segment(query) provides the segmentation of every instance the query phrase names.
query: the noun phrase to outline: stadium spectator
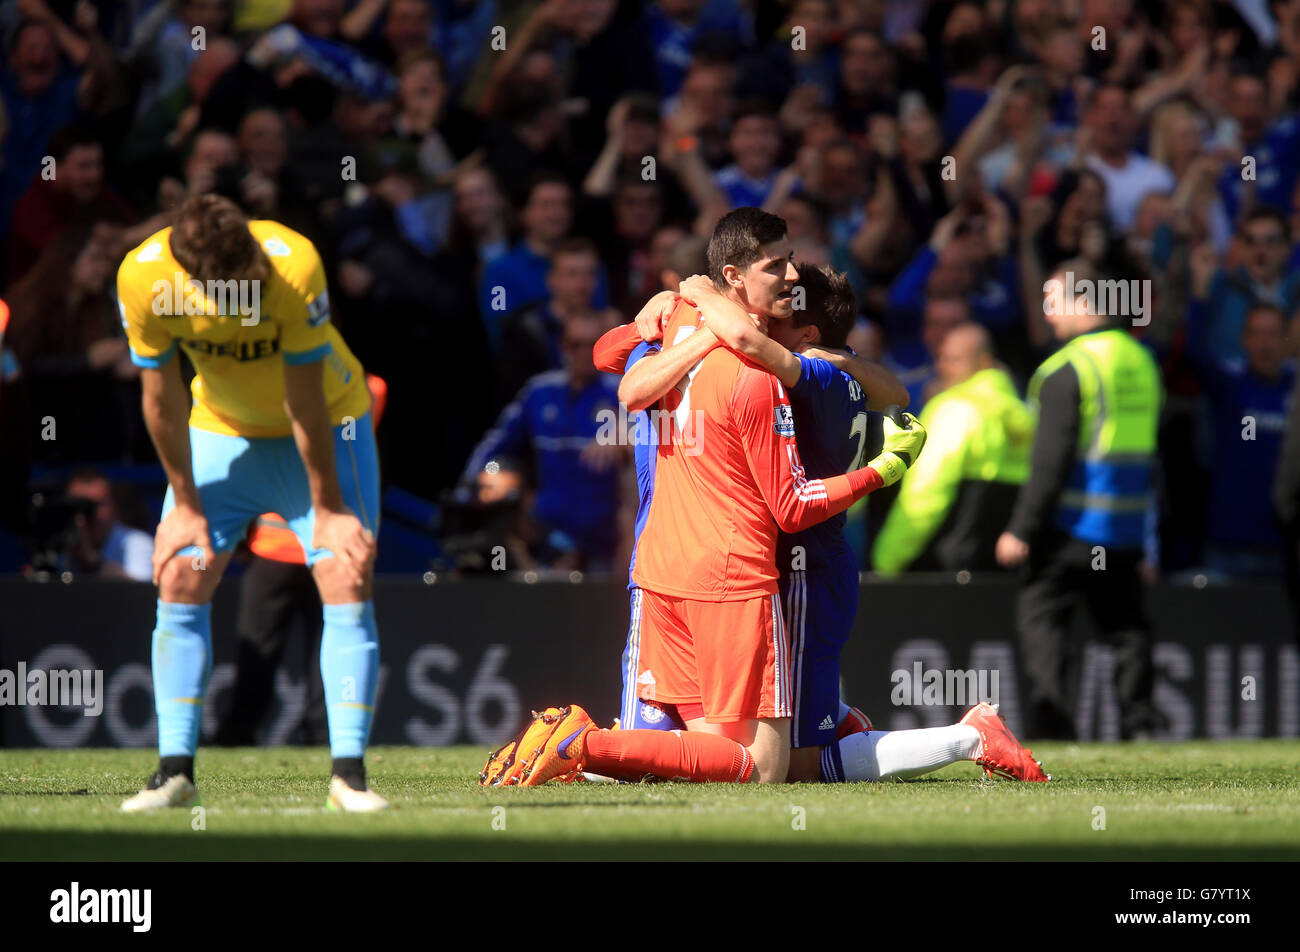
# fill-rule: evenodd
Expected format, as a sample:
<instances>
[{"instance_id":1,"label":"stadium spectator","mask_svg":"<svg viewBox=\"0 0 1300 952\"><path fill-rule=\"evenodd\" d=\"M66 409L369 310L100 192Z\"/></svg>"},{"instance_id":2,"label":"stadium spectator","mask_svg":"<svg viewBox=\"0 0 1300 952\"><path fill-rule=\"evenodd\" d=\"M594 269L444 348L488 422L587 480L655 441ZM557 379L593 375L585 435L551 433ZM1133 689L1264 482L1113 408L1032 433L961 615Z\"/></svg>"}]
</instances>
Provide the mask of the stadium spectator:
<instances>
[{"instance_id":1,"label":"stadium spectator","mask_svg":"<svg viewBox=\"0 0 1300 952\"><path fill-rule=\"evenodd\" d=\"M500 406L510 401L530 378L549 370L561 369L563 362L564 332L569 320L598 314L593 304L600 262L596 246L589 238L575 237L559 241L552 253L547 278L548 299L540 303L513 313L504 320L499 358L497 362Z\"/></svg>"},{"instance_id":2,"label":"stadium spectator","mask_svg":"<svg viewBox=\"0 0 1300 952\"><path fill-rule=\"evenodd\" d=\"M634 94L623 98L610 107L606 120L604 143L582 182L581 191L585 197L598 200L611 198L617 185L632 176L641 177L647 170L646 157L656 158L660 144L660 125L659 104L652 96ZM694 217L696 211L671 161L655 161L653 180L659 184L663 196L664 214L669 219L686 221Z\"/></svg>"},{"instance_id":3,"label":"stadium spectator","mask_svg":"<svg viewBox=\"0 0 1300 952\"><path fill-rule=\"evenodd\" d=\"M732 59L707 50L697 51L690 59L689 67L679 94L665 100L665 114L678 149L696 150L710 168L719 168L728 161L728 132L735 101L734 94L736 68Z\"/></svg>"},{"instance_id":4,"label":"stadium spectator","mask_svg":"<svg viewBox=\"0 0 1300 952\"><path fill-rule=\"evenodd\" d=\"M1197 230L1212 241L1217 252L1224 252L1231 237L1232 227L1223 200L1216 188L1217 175L1223 164L1221 157L1209 151L1207 147L1209 132L1206 116L1183 100L1176 100L1158 108L1151 121L1151 157L1169 168L1179 183L1174 199L1175 206L1183 205L1194 218Z\"/></svg>"},{"instance_id":5,"label":"stadium spectator","mask_svg":"<svg viewBox=\"0 0 1300 952\"><path fill-rule=\"evenodd\" d=\"M231 15L231 3L227 0L182 0L182 2L158 4L135 24L126 58L143 82L136 113L144 114L158 101L168 99L185 85L194 65L227 29Z\"/></svg>"},{"instance_id":6,"label":"stadium spectator","mask_svg":"<svg viewBox=\"0 0 1300 952\"><path fill-rule=\"evenodd\" d=\"M515 483L510 474L531 469L533 494L522 515L518 539L511 539L512 564L525 569L540 567L607 571L629 552L630 498L625 498L624 482L629 455L626 441L619 438L617 380L596 372L591 360L592 347L609 325L592 314L566 320L562 342L564 367L531 378L472 453L461 480L464 491L481 503L499 501Z\"/></svg>"},{"instance_id":7,"label":"stadium spectator","mask_svg":"<svg viewBox=\"0 0 1300 952\"><path fill-rule=\"evenodd\" d=\"M24 278L7 295L11 316L5 340L19 365L31 415L26 430L35 459L49 462L122 461L139 429L138 371L131 362L110 288L117 259L116 237L102 226L76 225L66 228L45 249Z\"/></svg>"},{"instance_id":8,"label":"stadium spectator","mask_svg":"<svg viewBox=\"0 0 1300 952\"><path fill-rule=\"evenodd\" d=\"M898 124L879 116L873 123L876 136L885 138L887 144L879 146L889 158L901 214L922 234L929 233L949 208L948 182L943 175L943 145L937 120L917 97L911 96Z\"/></svg>"},{"instance_id":9,"label":"stadium spectator","mask_svg":"<svg viewBox=\"0 0 1300 952\"><path fill-rule=\"evenodd\" d=\"M653 240L665 218L663 190L657 181L643 179L638 176L624 179L617 187L611 205L611 217L608 232L597 226L585 229L599 244L609 283L611 304L629 318L633 316L650 296L659 290L659 275L653 265Z\"/></svg>"},{"instance_id":10,"label":"stadium spectator","mask_svg":"<svg viewBox=\"0 0 1300 952\"><path fill-rule=\"evenodd\" d=\"M529 181L540 174L553 173L563 177L570 167L570 159L563 146L564 116L558 96L544 87L520 82L510 87L500 117L491 123L484 148L484 160L511 194L512 201L519 203L526 201Z\"/></svg>"},{"instance_id":11,"label":"stadium spectator","mask_svg":"<svg viewBox=\"0 0 1300 952\"><path fill-rule=\"evenodd\" d=\"M726 43L720 45L721 49L737 46L747 40L751 28L746 21L747 14L737 0L655 0L648 4L647 16L650 39L654 50L659 93L666 98L675 97L688 81L692 54L698 50L699 41L710 34L718 34Z\"/></svg>"},{"instance_id":12,"label":"stadium spectator","mask_svg":"<svg viewBox=\"0 0 1300 952\"><path fill-rule=\"evenodd\" d=\"M976 324L964 322L945 334L936 361L940 392L928 401L919 419L928 434L926 449L902 480L900 492L873 544L872 564L877 572L891 576L902 571L995 571L994 543L1010 518L1019 489L1028 473L1034 422L1007 372L996 364L988 331Z\"/></svg>"},{"instance_id":13,"label":"stadium spectator","mask_svg":"<svg viewBox=\"0 0 1300 952\"><path fill-rule=\"evenodd\" d=\"M600 151L606 131L606 117L616 102L630 94L653 96L657 86L654 67L654 47L641 17L637 15L637 5L614 0L586 0L572 4L575 11L566 66L565 97L578 105L570 117L567 130L574 157L583 172L590 156Z\"/></svg>"},{"instance_id":14,"label":"stadium spectator","mask_svg":"<svg viewBox=\"0 0 1300 952\"><path fill-rule=\"evenodd\" d=\"M152 577L153 535L124 525L119 517L119 508L114 489L107 477L97 469L83 468L73 473L67 483L65 494L69 499L90 503L89 513L76 515L75 524L76 532L68 557L68 569L75 573L105 578L149 582Z\"/></svg>"},{"instance_id":15,"label":"stadium spectator","mask_svg":"<svg viewBox=\"0 0 1300 952\"><path fill-rule=\"evenodd\" d=\"M737 84L741 94L783 104L781 111L783 125L792 132L802 127L806 108L814 104L829 105L833 102L838 71L838 50L833 42L836 17L833 0L794 0L777 35L743 61Z\"/></svg>"},{"instance_id":16,"label":"stadium spectator","mask_svg":"<svg viewBox=\"0 0 1300 952\"><path fill-rule=\"evenodd\" d=\"M993 332L998 352L1023 350L1024 326L1021 316L1019 277L1014 259L1009 253L1010 223L1005 204L991 193L981 191L961 203L938 222L930 238L891 287L889 295L890 333L900 341L916 334L915 315L920 314L930 282L967 297L972 318Z\"/></svg>"},{"instance_id":17,"label":"stadium spectator","mask_svg":"<svg viewBox=\"0 0 1300 952\"><path fill-rule=\"evenodd\" d=\"M236 141L240 156L240 165L254 177L253 191L256 196L260 185L262 196L255 211L267 217L273 217L298 231L315 233L320 230L316 205L310 201L289 164L288 128L283 117L275 108L259 108L248 112L239 124Z\"/></svg>"},{"instance_id":18,"label":"stadium spectator","mask_svg":"<svg viewBox=\"0 0 1300 952\"><path fill-rule=\"evenodd\" d=\"M955 143L968 125L986 104L992 86L998 75L999 61L987 35L980 28L974 32L958 35L948 47L948 77L945 85L944 110L941 120L943 140Z\"/></svg>"},{"instance_id":19,"label":"stadium spectator","mask_svg":"<svg viewBox=\"0 0 1300 952\"><path fill-rule=\"evenodd\" d=\"M730 131L729 151L733 161L714 175L715 184L726 196L728 210L744 206L764 207L775 187L779 176L777 164L781 143L776 113L764 103L752 101L738 106Z\"/></svg>"},{"instance_id":20,"label":"stadium spectator","mask_svg":"<svg viewBox=\"0 0 1300 952\"><path fill-rule=\"evenodd\" d=\"M858 230L864 218L868 187L862 154L850 139L838 137L821 147L816 157L812 179L806 185L808 193L825 211L827 232L832 243L840 244L847 243Z\"/></svg>"},{"instance_id":21,"label":"stadium spectator","mask_svg":"<svg viewBox=\"0 0 1300 952\"><path fill-rule=\"evenodd\" d=\"M851 29L842 41L839 80L836 91L835 104L841 128L854 135L866 129L871 116L878 114L897 116L898 98L895 83L893 54L878 34L866 27Z\"/></svg>"},{"instance_id":22,"label":"stadium spectator","mask_svg":"<svg viewBox=\"0 0 1300 952\"><path fill-rule=\"evenodd\" d=\"M941 345L948 332L971 319L971 309L965 297L939 281L933 281L925 299L920 339L898 342L890 350L887 364L909 392L909 407L913 413L918 413L939 384L935 368Z\"/></svg>"},{"instance_id":23,"label":"stadium spectator","mask_svg":"<svg viewBox=\"0 0 1300 952\"><path fill-rule=\"evenodd\" d=\"M473 119L468 113L450 101L443 60L434 50L418 49L404 54L397 64L398 90L398 111L393 124L395 134L417 143L422 171L433 181L448 178L456 161L465 157L475 146L475 134L472 128Z\"/></svg>"},{"instance_id":24,"label":"stadium spectator","mask_svg":"<svg viewBox=\"0 0 1300 952\"><path fill-rule=\"evenodd\" d=\"M461 166L453 176L453 218L449 242L449 252L459 260L462 272L470 277L477 285L487 265L508 253L509 216L510 206L493 173L484 167Z\"/></svg>"},{"instance_id":25,"label":"stadium spectator","mask_svg":"<svg viewBox=\"0 0 1300 952\"><path fill-rule=\"evenodd\" d=\"M43 173L34 179L15 205L11 235L9 280L16 281L21 278L55 237L70 224L108 221L122 224L135 217L128 203L108 187L105 180L103 148L98 136L87 126L71 126L56 132L50 141L50 155L53 160L48 176ZM123 247L132 246L162 224L156 221L149 230L132 232L139 237Z\"/></svg>"},{"instance_id":26,"label":"stadium spectator","mask_svg":"<svg viewBox=\"0 0 1300 952\"><path fill-rule=\"evenodd\" d=\"M164 179L160 186L160 203L165 210L178 205L188 196L204 194L213 191L216 186L220 170L239 168L239 152L237 143L232 135L217 129L205 129L197 132L190 143L182 168L183 183L172 179Z\"/></svg>"},{"instance_id":27,"label":"stadium spectator","mask_svg":"<svg viewBox=\"0 0 1300 952\"><path fill-rule=\"evenodd\" d=\"M1234 156L1249 157L1253 163L1253 178L1246 178L1240 161L1227 163L1219 180L1219 187L1228 214L1233 220L1256 204L1270 207L1284 213L1291 212L1293 194L1300 171L1300 124L1294 115L1276 116L1267 80L1254 73L1242 71L1232 75L1227 112L1238 134L1230 152Z\"/></svg>"},{"instance_id":28,"label":"stadium spectator","mask_svg":"<svg viewBox=\"0 0 1300 952\"><path fill-rule=\"evenodd\" d=\"M1220 359L1232 360L1244 357L1241 343L1246 313L1256 304L1272 304L1289 316L1300 307L1300 271L1287 268L1290 246L1287 221L1282 213L1273 208L1265 206L1253 210L1245 216L1238 230L1238 241L1241 251L1238 267L1219 267L1205 288L1204 281L1194 282L1194 297L1205 299L1205 347Z\"/></svg>"},{"instance_id":29,"label":"stadium spectator","mask_svg":"<svg viewBox=\"0 0 1300 952\"><path fill-rule=\"evenodd\" d=\"M305 34L322 38L345 38L341 31L344 19L344 0L292 0L289 21Z\"/></svg>"},{"instance_id":30,"label":"stadium spectator","mask_svg":"<svg viewBox=\"0 0 1300 952\"><path fill-rule=\"evenodd\" d=\"M1109 217L1118 229L1126 232L1132 227L1142 199L1153 191L1171 192L1176 184L1170 169L1133 150L1137 121L1128 92L1121 86L1100 87L1094 92L1085 112L1085 125L1091 137L1086 163L1105 183Z\"/></svg>"},{"instance_id":31,"label":"stadium spectator","mask_svg":"<svg viewBox=\"0 0 1300 952\"><path fill-rule=\"evenodd\" d=\"M1244 318L1241 345L1243 360L1220 359L1207 347L1204 303L1194 301L1188 317L1188 349L1204 385L1210 426L1208 451L1210 482L1205 563L1211 570L1230 576L1277 575L1281 572L1281 538L1271 509L1270 490L1280 451L1288 403L1294 388L1295 370L1287 355L1285 316L1273 305L1254 305Z\"/></svg>"},{"instance_id":32,"label":"stadium spectator","mask_svg":"<svg viewBox=\"0 0 1300 952\"><path fill-rule=\"evenodd\" d=\"M339 24L342 37L368 54L371 58L400 73L399 61L404 57L430 50L434 34L433 13L429 0L364 0L353 5ZM375 26L382 17L382 23L376 31Z\"/></svg>"},{"instance_id":33,"label":"stadium spectator","mask_svg":"<svg viewBox=\"0 0 1300 952\"><path fill-rule=\"evenodd\" d=\"M561 175L542 172L531 181L520 217L523 232L520 240L508 253L497 258L485 267L479 289L480 312L494 350L499 347L503 320L510 313L545 300L548 295L546 278L554 245L569 233L573 223L573 190ZM603 279L597 293L597 305L603 307L609 302Z\"/></svg>"},{"instance_id":34,"label":"stadium spectator","mask_svg":"<svg viewBox=\"0 0 1300 952\"><path fill-rule=\"evenodd\" d=\"M372 151L360 164L365 196L356 204L346 207L335 222L334 245L339 264L331 295L355 352L366 366L389 382L391 399L384 427L377 432L386 477L415 492L431 495L455 482L467 453L480 436L493 408L489 400L470 400L455 413L428 414L428 356L441 350L451 333L466 352L486 353L484 331L475 311L473 276L453 253L441 251L430 254L425 250L420 196L423 180L414 148L407 143ZM446 368L440 384L456 392L489 393L472 361L451 361ZM431 459L427 449L430 440L442 450Z\"/></svg>"},{"instance_id":35,"label":"stadium spectator","mask_svg":"<svg viewBox=\"0 0 1300 952\"><path fill-rule=\"evenodd\" d=\"M183 150L197 130L204 127L204 113L218 83L225 74L235 69L240 60L240 48L232 39L214 36L199 55L190 61L183 83L156 99L138 114L120 151L121 163L144 172L132 178L148 180L171 172L176 153ZM228 128L210 121L213 128ZM154 197L151 193L134 197ZM228 131L234 131L233 121Z\"/></svg>"},{"instance_id":36,"label":"stadium spectator","mask_svg":"<svg viewBox=\"0 0 1300 952\"><path fill-rule=\"evenodd\" d=\"M32 0L26 9L28 18L21 22L10 39L4 68L0 73L0 96L9 126L3 144L3 177L0 181L0 238L7 237L14 205L35 174L39 173L53 132L73 122L83 113L94 113L101 109L116 70L111 53L95 29L96 14L93 5L81 4L76 28L65 23L41 0Z\"/></svg>"}]
</instances>

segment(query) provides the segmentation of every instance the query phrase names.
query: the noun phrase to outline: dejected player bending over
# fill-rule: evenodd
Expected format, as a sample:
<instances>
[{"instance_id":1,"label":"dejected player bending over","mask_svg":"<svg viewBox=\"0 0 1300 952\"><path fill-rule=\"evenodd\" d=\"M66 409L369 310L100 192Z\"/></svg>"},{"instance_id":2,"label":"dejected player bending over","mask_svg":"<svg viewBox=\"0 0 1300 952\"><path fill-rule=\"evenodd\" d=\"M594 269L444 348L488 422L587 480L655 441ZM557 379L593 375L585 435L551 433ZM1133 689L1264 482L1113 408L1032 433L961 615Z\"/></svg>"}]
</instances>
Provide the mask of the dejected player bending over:
<instances>
[{"instance_id":1,"label":"dejected player bending over","mask_svg":"<svg viewBox=\"0 0 1300 952\"><path fill-rule=\"evenodd\" d=\"M302 545L324 603L321 661L333 761L328 803L333 810L382 810L388 803L367 787L363 759L372 717L378 673L378 640L370 592L380 505L378 463L364 371L331 323L325 277L318 253L309 240L275 221L249 221L235 204L217 195L192 197L181 209L174 226L157 232L128 253L118 272L118 294L133 361L142 368L143 416L170 483L155 540L154 579L160 590L151 652L161 762L145 789L122 805L127 812L196 803L194 764L204 696L211 669L210 602L235 547L251 521L267 511L281 514ZM195 365L191 411L176 353L179 347Z\"/></svg>"}]
</instances>

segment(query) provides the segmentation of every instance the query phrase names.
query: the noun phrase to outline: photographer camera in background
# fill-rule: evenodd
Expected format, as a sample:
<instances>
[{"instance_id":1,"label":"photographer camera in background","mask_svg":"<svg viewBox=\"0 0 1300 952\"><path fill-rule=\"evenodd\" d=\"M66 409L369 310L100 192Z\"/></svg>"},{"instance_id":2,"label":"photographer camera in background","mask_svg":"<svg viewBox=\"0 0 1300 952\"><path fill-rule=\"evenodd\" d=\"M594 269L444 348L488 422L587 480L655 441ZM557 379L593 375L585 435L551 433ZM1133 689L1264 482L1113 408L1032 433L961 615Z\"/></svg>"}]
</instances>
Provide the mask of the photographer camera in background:
<instances>
[{"instance_id":1,"label":"photographer camera in background","mask_svg":"<svg viewBox=\"0 0 1300 952\"><path fill-rule=\"evenodd\" d=\"M87 511L74 516L75 535L67 554L66 569L76 574L106 578L149 582L152 576L153 538L151 534L124 524L120 517L118 493L105 475L94 468L84 468L75 472L68 480L65 495L68 500L79 500L88 503Z\"/></svg>"}]
</instances>

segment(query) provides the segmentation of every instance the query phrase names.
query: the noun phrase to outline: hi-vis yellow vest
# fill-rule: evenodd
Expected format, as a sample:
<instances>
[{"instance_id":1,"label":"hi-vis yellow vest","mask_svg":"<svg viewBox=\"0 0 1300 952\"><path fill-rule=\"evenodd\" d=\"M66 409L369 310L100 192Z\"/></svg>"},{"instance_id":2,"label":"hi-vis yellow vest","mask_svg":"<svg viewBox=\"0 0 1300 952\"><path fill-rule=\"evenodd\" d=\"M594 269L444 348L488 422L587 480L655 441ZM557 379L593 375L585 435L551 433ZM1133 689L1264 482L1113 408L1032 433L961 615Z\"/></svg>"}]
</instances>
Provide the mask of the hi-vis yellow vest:
<instances>
[{"instance_id":1,"label":"hi-vis yellow vest","mask_svg":"<svg viewBox=\"0 0 1300 952\"><path fill-rule=\"evenodd\" d=\"M1039 395L1044 381L1068 362L1078 375L1080 395L1078 443L1075 462L1055 514L1055 524L1072 536L1091 543L1125 548L1141 548L1149 497L1152 463L1157 443L1157 426L1163 395L1159 369L1146 349L1122 329L1110 329L1081 334L1066 344L1039 367L1029 384L1028 397L1032 410L1039 412Z\"/></svg>"},{"instance_id":2,"label":"hi-vis yellow vest","mask_svg":"<svg viewBox=\"0 0 1300 952\"><path fill-rule=\"evenodd\" d=\"M1033 432L1033 417L1016 392L1015 385L1004 369L987 368L932 397L918 417L928 434L925 450L904 477L897 497L872 548L872 564L877 571L888 576L902 571L923 553L950 514L963 485L972 482L1023 485L1028 475Z\"/></svg>"}]
</instances>

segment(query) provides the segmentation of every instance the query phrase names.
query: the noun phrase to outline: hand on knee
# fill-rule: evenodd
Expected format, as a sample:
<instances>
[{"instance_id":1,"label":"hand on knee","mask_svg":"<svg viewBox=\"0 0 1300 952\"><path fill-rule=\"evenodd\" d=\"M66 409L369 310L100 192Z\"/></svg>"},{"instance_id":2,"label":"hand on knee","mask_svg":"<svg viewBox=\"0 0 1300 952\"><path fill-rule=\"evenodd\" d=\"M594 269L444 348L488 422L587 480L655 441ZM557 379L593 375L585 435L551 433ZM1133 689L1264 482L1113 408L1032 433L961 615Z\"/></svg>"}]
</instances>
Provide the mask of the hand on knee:
<instances>
[{"instance_id":1,"label":"hand on knee","mask_svg":"<svg viewBox=\"0 0 1300 952\"><path fill-rule=\"evenodd\" d=\"M211 564L202 564L197 557L178 555L169 559L162 569L159 579L159 598L164 602L180 604L205 604L210 601L230 558L230 552L219 555Z\"/></svg>"}]
</instances>

